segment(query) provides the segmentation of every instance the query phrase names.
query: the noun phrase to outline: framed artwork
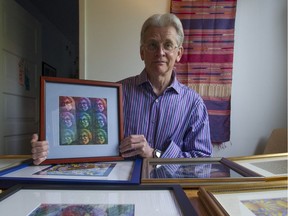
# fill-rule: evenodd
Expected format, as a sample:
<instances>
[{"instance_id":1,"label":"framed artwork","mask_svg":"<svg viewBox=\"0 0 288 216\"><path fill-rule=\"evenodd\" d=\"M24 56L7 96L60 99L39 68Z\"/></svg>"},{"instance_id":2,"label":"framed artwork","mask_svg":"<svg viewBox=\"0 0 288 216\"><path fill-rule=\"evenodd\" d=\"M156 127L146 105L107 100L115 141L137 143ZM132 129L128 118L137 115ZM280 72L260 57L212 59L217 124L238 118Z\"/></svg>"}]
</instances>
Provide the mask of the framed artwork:
<instances>
[{"instance_id":1,"label":"framed artwork","mask_svg":"<svg viewBox=\"0 0 288 216\"><path fill-rule=\"evenodd\" d=\"M32 161L31 155L1 155L0 158L0 173L4 171L6 171L10 169L20 165L23 164L31 163Z\"/></svg>"},{"instance_id":2,"label":"framed artwork","mask_svg":"<svg viewBox=\"0 0 288 216\"><path fill-rule=\"evenodd\" d=\"M202 184L204 185L213 183L226 184L230 182L236 182L243 181L241 182L256 181L264 181L264 178L259 175L254 173L247 169L239 169L239 165L224 158L174 158L170 159L162 158L147 158L143 160L143 164L141 182L142 184L161 183L178 183L185 187Z\"/></svg>"},{"instance_id":3,"label":"framed artwork","mask_svg":"<svg viewBox=\"0 0 288 216\"><path fill-rule=\"evenodd\" d=\"M27 164L16 167L8 172L0 173L0 188L7 188L17 184L47 184L51 183L60 184L83 184L81 183L89 184L140 184L142 161L142 159L137 159L135 160L129 160L98 162L80 163L76 163L49 165L42 165L36 166Z\"/></svg>"},{"instance_id":4,"label":"framed artwork","mask_svg":"<svg viewBox=\"0 0 288 216\"><path fill-rule=\"evenodd\" d=\"M104 215L111 216L117 215L138 216L155 215L159 216L176 215L181 215L185 216L192 215L197 215L189 200L182 189L179 185L154 186L145 186L139 185L127 186L103 185L105 186L85 185L17 185L0 194L0 212L4 215L59 215L75 215Z\"/></svg>"},{"instance_id":5,"label":"framed artwork","mask_svg":"<svg viewBox=\"0 0 288 216\"><path fill-rule=\"evenodd\" d=\"M55 77L57 76L57 72L56 68L55 68L48 64L44 62L42 62L42 75L44 76Z\"/></svg>"},{"instance_id":6,"label":"framed artwork","mask_svg":"<svg viewBox=\"0 0 288 216\"><path fill-rule=\"evenodd\" d=\"M246 169L250 169L254 172L266 177L266 180L274 180L287 179L288 175L288 170L287 166L288 162L288 153L280 153L276 154L269 154L257 155L241 157L235 157L227 158L230 160L240 165Z\"/></svg>"},{"instance_id":7,"label":"framed artwork","mask_svg":"<svg viewBox=\"0 0 288 216\"><path fill-rule=\"evenodd\" d=\"M41 92L40 139L49 141L49 154L47 160L43 163L54 163L56 164L69 162L82 162L112 160L121 160L119 149L119 144L123 136L122 97L122 85L117 83L85 80L63 78L47 77L41 77Z\"/></svg>"},{"instance_id":8,"label":"framed artwork","mask_svg":"<svg viewBox=\"0 0 288 216\"><path fill-rule=\"evenodd\" d=\"M287 215L287 202L288 204L287 195L287 181L272 181L270 182L265 182L261 184L247 184L237 185L237 187L229 185L221 188L213 187L200 187L198 192L198 196L200 200L209 214L214 216L235 215L244 216L267 215Z\"/></svg>"}]
</instances>

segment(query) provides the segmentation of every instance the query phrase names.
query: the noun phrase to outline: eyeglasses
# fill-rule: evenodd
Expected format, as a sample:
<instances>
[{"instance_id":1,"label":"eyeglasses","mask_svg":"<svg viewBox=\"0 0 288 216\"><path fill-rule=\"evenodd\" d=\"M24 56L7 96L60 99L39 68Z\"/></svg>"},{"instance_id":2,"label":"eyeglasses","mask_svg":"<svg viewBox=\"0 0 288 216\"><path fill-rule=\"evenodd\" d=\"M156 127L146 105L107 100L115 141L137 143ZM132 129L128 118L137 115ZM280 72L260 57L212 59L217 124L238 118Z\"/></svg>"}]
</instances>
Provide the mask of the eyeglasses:
<instances>
[{"instance_id":1,"label":"eyeglasses","mask_svg":"<svg viewBox=\"0 0 288 216\"><path fill-rule=\"evenodd\" d=\"M166 42L162 44L162 48L161 45L161 44L157 42L149 42L145 44L144 43L144 47L145 47L147 51L151 52L155 52L159 50L160 48L161 46L161 48L165 53L169 53L173 52L176 48L180 48L177 46L176 46L171 42Z\"/></svg>"}]
</instances>

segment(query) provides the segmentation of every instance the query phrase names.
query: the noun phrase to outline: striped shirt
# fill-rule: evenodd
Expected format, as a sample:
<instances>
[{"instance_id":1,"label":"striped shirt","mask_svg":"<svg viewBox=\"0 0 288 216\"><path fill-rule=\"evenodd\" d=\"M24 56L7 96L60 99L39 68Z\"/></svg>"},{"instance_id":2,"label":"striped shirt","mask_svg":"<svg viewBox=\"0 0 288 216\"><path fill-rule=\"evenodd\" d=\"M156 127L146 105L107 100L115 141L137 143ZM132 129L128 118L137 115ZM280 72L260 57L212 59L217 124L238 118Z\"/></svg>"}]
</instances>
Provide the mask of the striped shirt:
<instances>
[{"instance_id":1,"label":"striped shirt","mask_svg":"<svg viewBox=\"0 0 288 216\"><path fill-rule=\"evenodd\" d=\"M123 88L124 134L125 137L134 134L143 134L151 147L162 151L162 158L180 158L203 157L210 157L212 153L212 147L210 139L210 132L207 109L201 97L192 89L178 82L173 71L173 83L166 89L162 95L158 96L153 92L152 86L148 79L144 69L141 74L136 76L127 78L121 81Z\"/></svg>"}]
</instances>

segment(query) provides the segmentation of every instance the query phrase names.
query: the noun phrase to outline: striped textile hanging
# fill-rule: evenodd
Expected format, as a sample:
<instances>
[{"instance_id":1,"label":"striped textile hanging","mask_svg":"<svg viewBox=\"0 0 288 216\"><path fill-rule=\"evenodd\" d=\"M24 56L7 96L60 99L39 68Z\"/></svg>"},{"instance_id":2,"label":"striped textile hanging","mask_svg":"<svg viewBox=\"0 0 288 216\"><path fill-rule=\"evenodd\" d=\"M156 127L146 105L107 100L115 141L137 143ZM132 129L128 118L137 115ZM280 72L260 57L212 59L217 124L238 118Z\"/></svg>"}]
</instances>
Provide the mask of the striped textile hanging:
<instances>
[{"instance_id":1,"label":"striped textile hanging","mask_svg":"<svg viewBox=\"0 0 288 216\"><path fill-rule=\"evenodd\" d=\"M233 65L234 37L234 29L236 10L236 6L237 0L171 0L171 12L179 17L183 25L185 37L184 44L184 54L180 63L176 64L177 78L183 83L196 90L203 98L208 110L209 116L212 144L222 144L230 140L230 122L231 100L232 73Z\"/></svg>"}]
</instances>

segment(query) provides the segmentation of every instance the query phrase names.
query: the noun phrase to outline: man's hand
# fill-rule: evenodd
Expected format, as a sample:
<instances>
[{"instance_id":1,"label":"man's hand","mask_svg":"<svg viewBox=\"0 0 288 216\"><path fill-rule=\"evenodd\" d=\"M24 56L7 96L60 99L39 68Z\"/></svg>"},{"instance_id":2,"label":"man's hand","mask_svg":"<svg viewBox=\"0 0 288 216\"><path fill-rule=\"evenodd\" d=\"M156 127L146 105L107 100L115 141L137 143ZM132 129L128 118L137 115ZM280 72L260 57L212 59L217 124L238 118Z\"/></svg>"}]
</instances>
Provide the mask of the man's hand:
<instances>
[{"instance_id":1,"label":"man's hand","mask_svg":"<svg viewBox=\"0 0 288 216\"><path fill-rule=\"evenodd\" d=\"M144 135L130 135L122 140L120 146L120 152L123 158L124 157L132 157L138 155L144 158L149 158L153 157L153 148L150 147Z\"/></svg>"},{"instance_id":2,"label":"man's hand","mask_svg":"<svg viewBox=\"0 0 288 216\"><path fill-rule=\"evenodd\" d=\"M33 134L32 137L31 142L32 150L31 150L33 161L34 159L33 163L36 165L39 165L41 163L45 160L46 160L48 153L49 146L47 141L40 141L38 140L38 136L37 134Z\"/></svg>"}]
</instances>

